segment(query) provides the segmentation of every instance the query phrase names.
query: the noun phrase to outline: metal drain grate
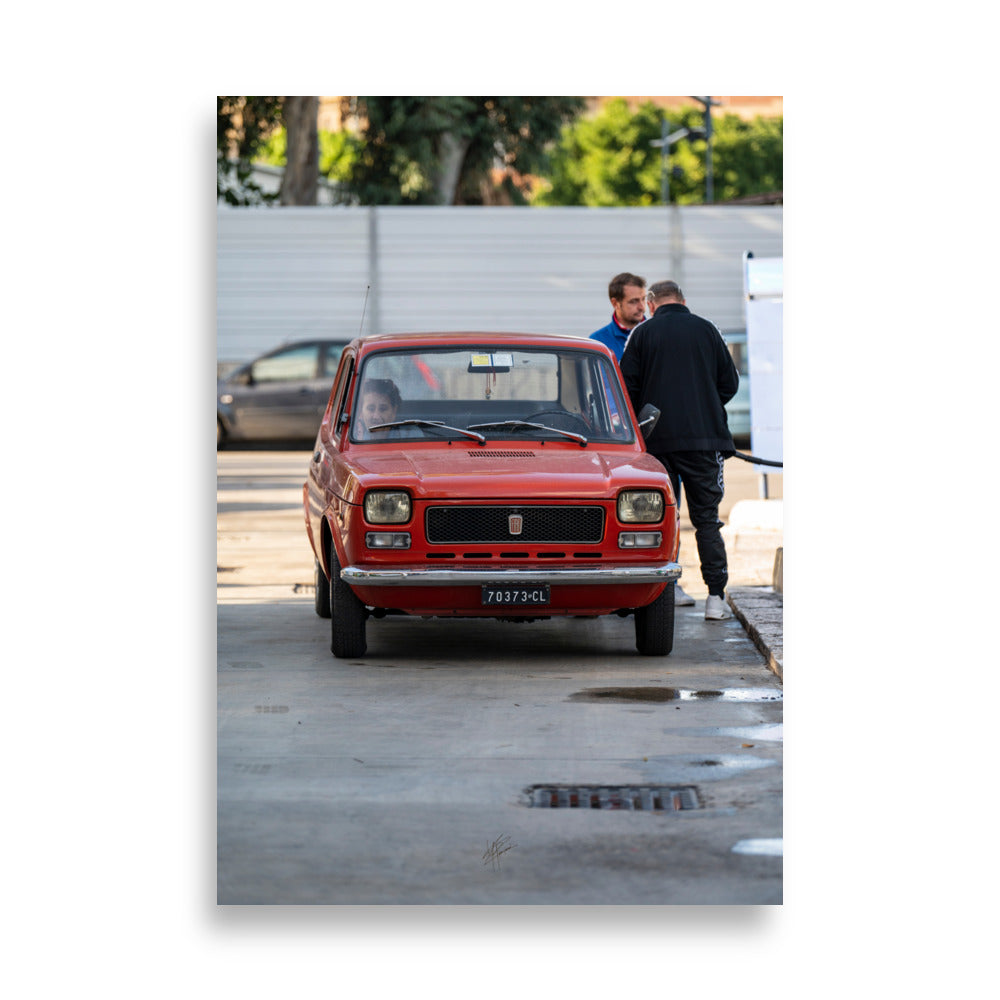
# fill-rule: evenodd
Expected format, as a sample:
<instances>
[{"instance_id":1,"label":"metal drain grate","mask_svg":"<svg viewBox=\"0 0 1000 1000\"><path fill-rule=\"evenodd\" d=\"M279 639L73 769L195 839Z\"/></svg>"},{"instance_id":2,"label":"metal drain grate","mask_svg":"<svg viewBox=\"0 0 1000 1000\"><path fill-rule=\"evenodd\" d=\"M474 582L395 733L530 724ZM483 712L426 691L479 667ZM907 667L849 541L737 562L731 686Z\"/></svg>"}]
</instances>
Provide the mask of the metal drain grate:
<instances>
[{"instance_id":1,"label":"metal drain grate","mask_svg":"<svg viewBox=\"0 0 1000 1000\"><path fill-rule=\"evenodd\" d=\"M698 809L701 805L696 786L663 786L641 785L607 786L555 785L534 785L526 790L530 806L536 808L554 808L609 809L654 811L676 811Z\"/></svg>"}]
</instances>

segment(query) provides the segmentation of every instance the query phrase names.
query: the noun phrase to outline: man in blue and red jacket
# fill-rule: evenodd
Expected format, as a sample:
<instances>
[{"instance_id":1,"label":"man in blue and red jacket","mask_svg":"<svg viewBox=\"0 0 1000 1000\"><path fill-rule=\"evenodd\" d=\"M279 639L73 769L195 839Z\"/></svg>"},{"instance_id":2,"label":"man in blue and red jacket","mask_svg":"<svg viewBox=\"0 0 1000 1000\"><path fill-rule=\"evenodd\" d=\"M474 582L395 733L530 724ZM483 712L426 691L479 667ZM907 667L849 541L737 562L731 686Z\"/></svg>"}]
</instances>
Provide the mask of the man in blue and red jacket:
<instances>
[{"instance_id":1,"label":"man in blue and red jacket","mask_svg":"<svg viewBox=\"0 0 1000 1000\"><path fill-rule=\"evenodd\" d=\"M590 339L594 339L608 346L620 361L631 330L645 319L646 293L646 283L645 278L626 272L613 277L609 285L608 293L613 309L612 321L590 335Z\"/></svg>"}]
</instances>

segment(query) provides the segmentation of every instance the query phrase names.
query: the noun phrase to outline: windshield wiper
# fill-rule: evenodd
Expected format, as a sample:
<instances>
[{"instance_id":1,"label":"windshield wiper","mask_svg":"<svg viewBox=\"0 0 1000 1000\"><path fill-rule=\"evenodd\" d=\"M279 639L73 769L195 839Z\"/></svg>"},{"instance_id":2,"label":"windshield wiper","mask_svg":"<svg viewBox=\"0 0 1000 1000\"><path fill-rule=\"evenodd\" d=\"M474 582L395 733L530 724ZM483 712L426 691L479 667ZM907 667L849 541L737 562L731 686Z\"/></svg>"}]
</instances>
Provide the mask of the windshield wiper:
<instances>
[{"instance_id":1,"label":"windshield wiper","mask_svg":"<svg viewBox=\"0 0 1000 1000\"><path fill-rule=\"evenodd\" d=\"M506 420L470 425L469 430L488 428L504 428L512 430L541 430L561 434L585 447L588 443L588 439L583 435L573 432L547 426L547 425L520 420Z\"/></svg>"},{"instance_id":2,"label":"windshield wiper","mask_svg":"<svg viewBox=\"0 0 1000 1000\"><path fill-rule=\"evenodd\" d=\"M372 426L367 429L372 431L395 428L405 426L416 426L455 432L471 438L484 445L487 440L485 436L474 431L447 425L442 421L415 419L407 419Z\"/></svg>"}]
</instances>

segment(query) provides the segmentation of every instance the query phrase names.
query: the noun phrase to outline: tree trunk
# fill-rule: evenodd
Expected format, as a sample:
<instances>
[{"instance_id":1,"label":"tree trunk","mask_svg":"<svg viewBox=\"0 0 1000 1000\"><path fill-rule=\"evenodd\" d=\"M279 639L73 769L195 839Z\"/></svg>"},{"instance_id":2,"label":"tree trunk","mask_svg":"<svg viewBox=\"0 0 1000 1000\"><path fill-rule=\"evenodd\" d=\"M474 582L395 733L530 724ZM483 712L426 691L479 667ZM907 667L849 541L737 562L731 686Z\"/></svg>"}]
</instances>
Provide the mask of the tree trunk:
<instances>
[{"instance_id":1,"label":"tree trunk","mask_svg":"<svg viewBox=\"0 0 1000 1000\"><path fill-rule=\"evenodd\" d=\"M318 200L319 155L318 142L318 120L319 96L294 96L285 98L283 115L287 138L286 165L280 191L280 205L316 205Z\"/></svg>"},{"instance_id":2,"label":"tree trunk","mask_svg":"<svg viewBox=\"0 0 1000 1000\"><path fill-rule=\"evenodd\" d=\"M471 141L467 138L457 136L453 133L445 132L440 134L436 143L437 153L437 168L431 177L437 195L436 203L442 205L454 205L465 157Z\"/></svg>"}]
</instances>

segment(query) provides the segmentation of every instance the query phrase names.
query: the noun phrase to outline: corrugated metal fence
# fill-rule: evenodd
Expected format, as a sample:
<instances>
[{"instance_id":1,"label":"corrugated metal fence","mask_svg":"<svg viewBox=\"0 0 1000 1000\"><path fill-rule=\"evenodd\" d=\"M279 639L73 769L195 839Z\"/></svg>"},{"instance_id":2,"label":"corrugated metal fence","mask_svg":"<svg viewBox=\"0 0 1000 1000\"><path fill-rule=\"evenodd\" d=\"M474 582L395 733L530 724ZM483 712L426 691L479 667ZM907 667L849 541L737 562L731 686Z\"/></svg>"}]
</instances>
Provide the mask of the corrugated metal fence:
<instances>
[{"instance_id":1,"label":"corrugated metal fence","mask_svg":"<svg viewBox=\"0 0 1000 1000\"><path fill-rule=\"evenodd\" d=\"M610 320L607 284L614 274L627 270L653 281L671 278L680 283L690 308L725 329L744 327L742 255L748 250L761 257L782 257L782 207L672 206L668 208L350 207L219 209L217 216L217 360L223 364L245 361L284 342L313 337L353 338L359 334L364 311L364 333L415 330L531 331L586 336Z\"/></svg>"}]
</instances>

